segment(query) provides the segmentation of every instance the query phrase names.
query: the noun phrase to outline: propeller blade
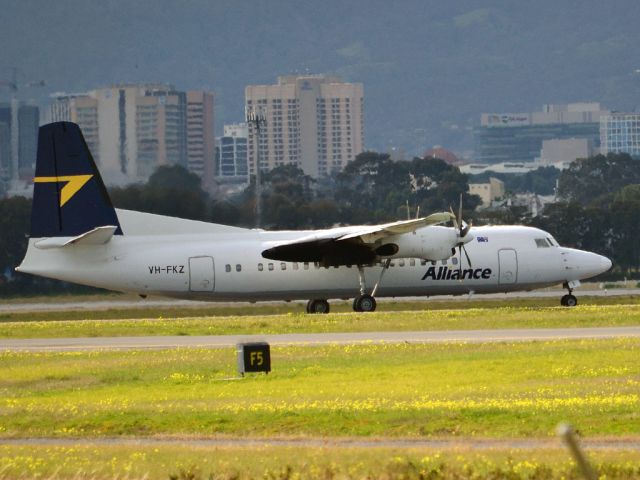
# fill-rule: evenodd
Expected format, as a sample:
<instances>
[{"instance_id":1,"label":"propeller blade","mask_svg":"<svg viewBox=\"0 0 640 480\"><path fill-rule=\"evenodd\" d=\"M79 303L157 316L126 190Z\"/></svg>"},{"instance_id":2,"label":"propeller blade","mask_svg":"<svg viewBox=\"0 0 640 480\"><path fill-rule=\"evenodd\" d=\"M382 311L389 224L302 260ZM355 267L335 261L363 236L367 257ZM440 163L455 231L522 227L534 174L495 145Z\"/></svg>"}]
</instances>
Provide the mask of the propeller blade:
<instances>
[{"instance_id":1,"label":"propeller blade","mask_svg":"<svg viewBox=\"0 0 640 480\"><path fill-rule=\"evenodd\" d=\"M460 233L461 238L467 237L466 236L472 227L472 223L471 221L467 224L466 222Z\"/></svg>"},{"instance_id":2,"label":"propeller blade","mask_svg":"<svg viewBox=\"0 0 640 480\"><path fill-rule=\"evenodd\" d=\"M452 220L454 224L454 228L457 230L459 230L459 225L456 216L450 204L450 212L452 216Z\"/></svg>"},{"instance_id":3,"label":"propeller blade","mask_svg":"<svg viewBox=\"0 0 640 480\"><path fill-rule=\"evenodd\" d=\"M460 236L462 237L463 220L462 219L462 193L460 194L459 209L458 220L458 224L460 228Z\"/></svg>"},{"instance_id":4,"label":"propeller blade","mask_svg":"<svg viewBox=\"0 0 640 480\"><path fill-rule=\"evenodd\" d=\"M464 251L469 267L469 268L473 268L472 265L470 258L466 249L464 245L461 245L461 249Z\"/></svg>"}]
</instances>

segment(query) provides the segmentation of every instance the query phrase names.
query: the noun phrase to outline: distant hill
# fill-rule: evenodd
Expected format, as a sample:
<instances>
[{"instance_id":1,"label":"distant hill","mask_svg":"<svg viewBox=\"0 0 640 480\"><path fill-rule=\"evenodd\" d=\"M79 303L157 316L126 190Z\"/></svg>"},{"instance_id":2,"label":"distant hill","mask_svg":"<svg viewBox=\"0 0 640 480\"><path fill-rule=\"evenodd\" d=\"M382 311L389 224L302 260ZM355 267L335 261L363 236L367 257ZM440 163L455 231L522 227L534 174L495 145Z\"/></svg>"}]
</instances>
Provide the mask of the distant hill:
<instances>
[{"instance_id":1,"label":"distant hill","mask_svg":"<svg viewBox=\"0 0 640 480\"><path fill-rule=\"evenodd\" d=\"M409 0L396 2L376 0L337 1L205 0L176 1L127 0L46 2L27 0L3 3L0 25L0 81L10 76L9 66L18 66L25 80L46 79L46 94L56 91L80 91L116 82L167 81L181 88L208 88L217 92L217 126L242 119L245 84L274 82L277 75L297 72L336 73L348 80L365 83L366 147L380 151L395 145L415 155L438 143L457 152L473 147L469 128L478 122L481 111L529 111L549 102L598 101L612 109L633 110L640 102L640 61L638 57L640 4L637 0L619 0L615 2L539 0L534 2ZM32 89L30 96L47 97L42 89ZM8 90L0 88L0 102L8 97Z\"/></svg>"}]
</instances>

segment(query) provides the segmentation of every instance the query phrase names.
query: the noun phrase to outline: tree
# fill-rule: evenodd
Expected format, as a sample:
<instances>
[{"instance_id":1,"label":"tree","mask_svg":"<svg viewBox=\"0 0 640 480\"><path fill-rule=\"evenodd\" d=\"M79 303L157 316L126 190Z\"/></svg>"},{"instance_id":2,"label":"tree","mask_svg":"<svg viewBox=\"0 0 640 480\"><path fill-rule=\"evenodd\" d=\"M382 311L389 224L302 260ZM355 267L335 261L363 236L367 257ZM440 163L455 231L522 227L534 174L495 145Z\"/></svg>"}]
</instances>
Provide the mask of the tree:
<instances>
[{"instance_id":1,"label":"tree","mask_svg":"<svg viewBox=\"0 0 640 480\"><path fill-rule=\"evenodd\" d=\"M336 176L336 184L335 199L353 223L371 223L396 219L397 209L409 199L410 193L410 186L407 162L393 162L388 155L374 152L365 152L360 154L341 171Z\"/></svg>"},{"instance_id":2,"label":"tree","mask_svg":"<svg viewBox=\"0 0 640 480\"><path fill-rule=\"evenodd\" d=\"M31 200L23 197L13 197L0 200L0 237L0 278L7 272L12 276L14 269L21 261L26 251L28 242L27 238L29 232L31 212Z\"/></svg>"},{"instance_id":3,"label":"tree","mask_svg":"<svg viewBox=\"0 0 640 480\"><path fill-rule=\"evenodd\" d=\"M558 189L558 195L562 200L579 202L585 205L590 204L610 204L613 199L613 194L629 184L640 184L640 162L633 159L626 153L615 154L610 152L607 156L599 155L582 160L577 160L571 163L569 169L563 171L559 178Z\"/></svg>"},{"instance_id":4,"label":"tree","mask_svg":"<svg viewBox=\"0 0 640 480\"><path fill-rule=\"evenodd\" d=\"M450 207L456 209L460 201L460 195L464 195L463 204L464 211L469 212L474 211L480 203L479 197L467 195L468 189L468 176L461 173L457 167L448 164L440 159L428 157L430 158L414 158L409 167L409 174L411 179L412 193L412 200L416 205L420 205L421 209L425 214L437 211L448 210Z\"/></svg>"},{"instance_id":5,"label":"tree","mask_svg":"<svg viewBox=\"0 0 640 480\"><path fill-rule=\"evenodd\" d=\"M201 187L199 178L196 174L189 172L182 166L175 165L171 166L160 166L151 176L147 184L143 185L136 184L121 188L111 188L110 193L114 207L129 209L170 216L199 220L205 220L207 216L207 195Z\"/></svg>"}]
</instances>

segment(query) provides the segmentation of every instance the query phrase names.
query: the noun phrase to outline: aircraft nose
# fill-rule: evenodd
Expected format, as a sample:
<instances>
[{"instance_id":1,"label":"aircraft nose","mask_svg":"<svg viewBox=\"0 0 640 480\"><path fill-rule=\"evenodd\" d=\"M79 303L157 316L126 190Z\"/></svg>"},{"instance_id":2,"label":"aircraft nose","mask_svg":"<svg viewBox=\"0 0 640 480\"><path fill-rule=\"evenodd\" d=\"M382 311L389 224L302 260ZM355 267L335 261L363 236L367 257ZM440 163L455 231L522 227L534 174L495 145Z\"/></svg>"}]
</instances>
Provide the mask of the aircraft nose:
<instances>
[{"instance_id":1,"label":"aircraft nose","mask_svg":"<svg viewBox=\"0 0 640 480\"><path fill-rule=\"evenodd\" d=\"M607 271L611 269L612 265L612 261L608 258L604 256L600 256L600 265L602 270L601 273L607 272Z\"/></svg>"}]
</instances>

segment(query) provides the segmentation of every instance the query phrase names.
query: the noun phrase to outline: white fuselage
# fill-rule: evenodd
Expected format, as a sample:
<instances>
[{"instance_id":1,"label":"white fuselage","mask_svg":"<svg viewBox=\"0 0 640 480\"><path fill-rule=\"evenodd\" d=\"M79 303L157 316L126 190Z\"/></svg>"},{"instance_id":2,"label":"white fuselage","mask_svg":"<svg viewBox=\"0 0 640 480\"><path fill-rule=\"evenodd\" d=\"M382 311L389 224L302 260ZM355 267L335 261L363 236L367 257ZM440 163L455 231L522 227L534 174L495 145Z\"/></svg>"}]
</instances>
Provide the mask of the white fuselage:
<instances>
[{"instance_id":1,"label":"white fuselage","mask_svg":"<svg viewBox=\"0 0 640 480\"><path fill-rule=\"evenodd\" d=\"M199 300L242 301L348 298L353 297L359 292L358 270L355 265L325 268L313 263L280 262L263 258L261 253L275 244L301 236L304 232L274 232L250 230L224 230L212 233L128 234L124 227L125 235L115 236L105 245L75 245L70 247L42 249L37 247L38 239L31 239L28 253L18 270L38 275L112 290ZM533 289L588 278L610 269L611 261L597 254L558 246L549 234L538 229L519 226L473 227L473 239L465 245L473 266L470 270L466 260L457 256L434 262L413 258L394 258L375 295L381 297L504 292ZM378 264L364 268L368 290L377 282L382 266ZM535 240L548 239L546 246Z\"/></svg>"}]
</instances>

